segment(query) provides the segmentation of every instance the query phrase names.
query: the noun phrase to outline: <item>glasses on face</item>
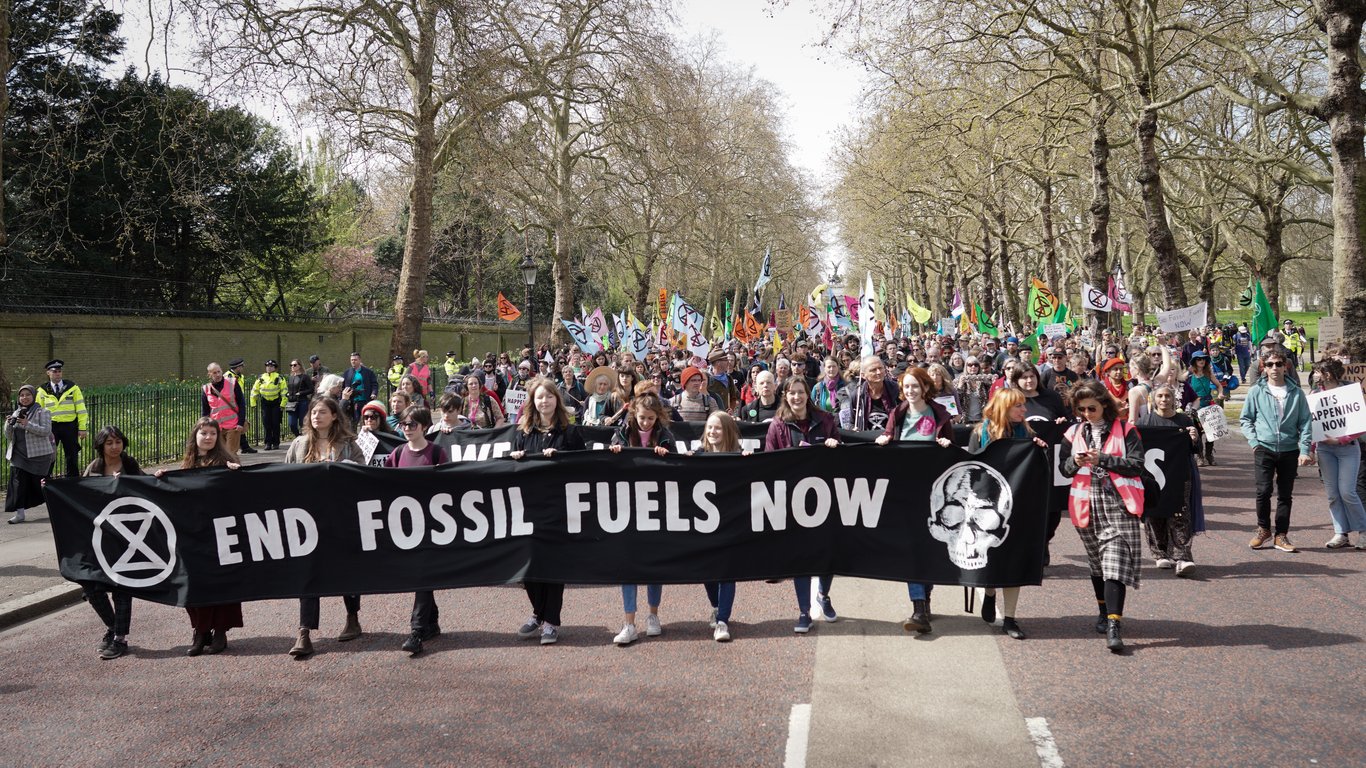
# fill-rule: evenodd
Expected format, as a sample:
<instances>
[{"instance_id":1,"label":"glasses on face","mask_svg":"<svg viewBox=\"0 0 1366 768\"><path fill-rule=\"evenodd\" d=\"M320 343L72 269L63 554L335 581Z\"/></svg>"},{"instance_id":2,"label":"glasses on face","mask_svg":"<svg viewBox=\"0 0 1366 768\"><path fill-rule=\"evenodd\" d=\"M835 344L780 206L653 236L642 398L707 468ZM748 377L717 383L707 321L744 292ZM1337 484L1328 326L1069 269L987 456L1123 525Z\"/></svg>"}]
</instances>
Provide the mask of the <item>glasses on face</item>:
<instances>
[{"instance_id":1,"label":"glasses on face","mask_svg":"<svg viewBox=\"0 0 1366 768\"><path fill-rule=\"evenodd\" d=\"M300 367L300 364L298 363L290 363L290 367L292 368L296 367Z\"/></svg>"},{"instance_id":2,"label":"glasses on face","mask_svg":"<svg viewBox=\"0 0 1366 768\"><path fill-rule=\"evenodd\" d=\"M367 413L362 416L362 420L367 421L377 421L380 417L376 414L371 413Z\"/></svg>"},{"instance_id":3,"label":"glasses on face","mask_svg":"<svg viewBox=\"0 0 1366 768\"><path fill-rule=\"evenodd\" d=\"M401 421L398 426L403 429L407 429L415 427L419 425L413 421Z\"/></svg>"},{"instance_id":4,"label":"glasses on face","mask_svg":"<svg viewBox=\"0 0 1366 768\"><path fill-rule=\"evenodd\" d=\"M1100 407L1096 405L1077 405L1074 410L1079 413L1083 413L1084 414L1102 411Z\"/></svg>"},{"instance_id":5,"label":"glasses on face","mask_svg":"<svg viewBox=\"0 0 1366 768\"><path fill-rule=\"evenodd\" d=\"M1269 368L1281 368L1285 366L1285 363L1280 361L1269 361L1264 363L1264 367Z\"/></svg>"}]
</instances>

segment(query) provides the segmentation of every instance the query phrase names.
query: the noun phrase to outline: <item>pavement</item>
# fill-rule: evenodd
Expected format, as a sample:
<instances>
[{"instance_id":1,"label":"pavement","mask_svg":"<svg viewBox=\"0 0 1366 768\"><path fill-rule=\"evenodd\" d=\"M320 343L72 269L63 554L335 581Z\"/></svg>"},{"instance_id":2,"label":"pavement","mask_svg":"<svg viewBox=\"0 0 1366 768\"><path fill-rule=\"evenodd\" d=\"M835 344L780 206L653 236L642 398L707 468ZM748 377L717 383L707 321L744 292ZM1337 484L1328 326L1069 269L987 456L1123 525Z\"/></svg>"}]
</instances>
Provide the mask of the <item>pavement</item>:
<instances>
[{"instance_id":1,"label":"pavement","mask_svg":"<svg viewBox=\"0 0 1366 768\"><path fill-rule=\"evenodd\" d=\"M1366 551L1323 549L1331 533L1322 486L1313 467L1301 471L1290 533L1300 553L1247 549L1253 524L1251 451L1236 437L1217 446L1217 466L1203 470L1210 531L1195 540L1196 575L1181 579L1146 562L1141 589L1129 594L1125 623L1129 653L1112 656L1092 629L1094 604L1081 545L1066 521L1058 532L1044 586L1023 589L1017 618L1029 637L1017 642L963 609L961 589L940 587L934 594L934 632L910 636L899 627L909 608L904 585L839 577L831 592L842 618L795 637L792 584L741 583L729 645L711 641L702 587L667 586L663 602L664 634L621 649L610 643L621 622L618 588L569 588L562 642L545 648L512 635L528 610L520 589L504 587L439 592L444 633L417 659L400 652L412 600L404 594L363 598L364 636L348 644L334 641L343 617L339 599L325 599L317 656L304 662L287 658L298 608L291 600L251 603L223 655L186 659L190 630L183 610L136 601L128 657L103 662L94 653L103 625L81 604L53 611L0 631L0 697L7 709L2 765L520 765L969 766L1360 766L1366 763L1362 637L1366 630ZM50 537L40 521L0 529L0 565L10 595L55 584Z\"/></svg>"}]
</instances>

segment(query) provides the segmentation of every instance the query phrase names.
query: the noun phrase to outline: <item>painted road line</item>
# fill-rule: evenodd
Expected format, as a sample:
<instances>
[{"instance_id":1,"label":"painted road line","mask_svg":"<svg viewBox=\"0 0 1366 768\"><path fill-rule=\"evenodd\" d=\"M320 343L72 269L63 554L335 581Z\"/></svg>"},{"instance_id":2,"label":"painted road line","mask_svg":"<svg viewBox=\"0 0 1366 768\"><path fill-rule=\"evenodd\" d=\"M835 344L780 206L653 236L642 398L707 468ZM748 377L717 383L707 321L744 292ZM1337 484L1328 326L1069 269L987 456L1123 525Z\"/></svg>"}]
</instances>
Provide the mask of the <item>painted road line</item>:
<instances>
[{"instance_id":1,"label":"painted road line","mask_svg":"<svg viewBox=\"0 0 1366 768\"><path fill-rule=\"evenodd\" d=\"M811 704L793 704L789 719L789 729L785 752L784 768L805 768L811 716Z\"/></svg>"},{"instance_id":2,"label":"painted road line","mask_svg":"<svg viewBox=\"0 0 1366 768\"><path fill-rule=\"evenodd\" d=\"M1038 755L1041 768L1065 768L1058 750L1046 718L1041 717L1025 718L1025 724Z\"/></svg>"}]
</instances>

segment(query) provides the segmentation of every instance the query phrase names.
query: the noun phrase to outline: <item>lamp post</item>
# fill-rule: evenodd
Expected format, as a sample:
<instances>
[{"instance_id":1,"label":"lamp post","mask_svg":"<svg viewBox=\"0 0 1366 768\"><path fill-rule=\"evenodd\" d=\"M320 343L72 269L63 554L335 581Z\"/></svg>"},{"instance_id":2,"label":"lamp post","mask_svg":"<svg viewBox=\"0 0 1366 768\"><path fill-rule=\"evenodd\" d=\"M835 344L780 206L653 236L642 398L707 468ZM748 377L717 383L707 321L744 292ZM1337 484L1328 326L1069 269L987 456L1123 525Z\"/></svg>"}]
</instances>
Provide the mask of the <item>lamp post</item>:
<instances>
[{"instance_id":1,"label":"lamp post","mask_svg":"<svg viewBox=\"0 0 1366 768\"><path fill-rule=\"evenodd\" d=\"M534 260L528 253L520 264L521 271L526 288L525 299L526 312L528 319L528 348L532 357L535 358L534 334L532 303L532 290L535 284L537 276L537 268ZM535 365L533 361L533 371Z\"/></svg>"}]
</instances>

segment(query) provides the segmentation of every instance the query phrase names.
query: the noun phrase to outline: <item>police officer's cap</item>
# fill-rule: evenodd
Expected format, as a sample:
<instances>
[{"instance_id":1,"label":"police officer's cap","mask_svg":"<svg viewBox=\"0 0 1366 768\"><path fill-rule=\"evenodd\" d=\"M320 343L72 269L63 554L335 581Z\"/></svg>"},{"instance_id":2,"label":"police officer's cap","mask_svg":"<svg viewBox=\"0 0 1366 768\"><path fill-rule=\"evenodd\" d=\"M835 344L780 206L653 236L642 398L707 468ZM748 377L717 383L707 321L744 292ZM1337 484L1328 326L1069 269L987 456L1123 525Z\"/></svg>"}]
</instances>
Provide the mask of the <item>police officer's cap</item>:
<instances>
[{"instance_id":1,"label":"police officer's cap","mask_svg":"<svg viewBox=\"0 0 1366 768\"><path fill-rule=\"evenodd\" d=\"M45 369L48 370L59 370L64 368L64 362L60 359L53 359L46 364Z\"/></svg>"},{"instance_id":2,"label":"police officer's cap","mask_svg":"<svg viewBox=\"0 0 1366 768\"><path fill-rule=\"evenodd\" d=\"M320 361L320 357L316 354L309 356L309 361L312 362L316 362Z\"/></svg>"},{"instance_id":3,"label":"police officer's cap","mask_svg":"<svg viewBox=\"0 0 1366 768\"><path fill-rule=\"evenodd\" d=\"M394 356L393 356L392 360L396 362L401 362L405 359L400 355L396 355Z\"/></svg>"},{"instance_id":4,"label":"police officer's cap","mask_svg":"<svg viewBox=\"0 0 1366 768\"><path fill-rule=\"evenodd\" d=\"M264 367L278 367L277 363L274 359L269 359L264 362Z\"/></svg>"},{"instance_id":5,"label":"police officer's cap","mask_svg":"<svg viewBox=\"0 0 1366 768\"><path fill-rule=\"evenodd\" d=\"M232 359L227 366L231 369L239 367L244 365L244 359L240 357Z\"/></svg>"}]
</instances>

